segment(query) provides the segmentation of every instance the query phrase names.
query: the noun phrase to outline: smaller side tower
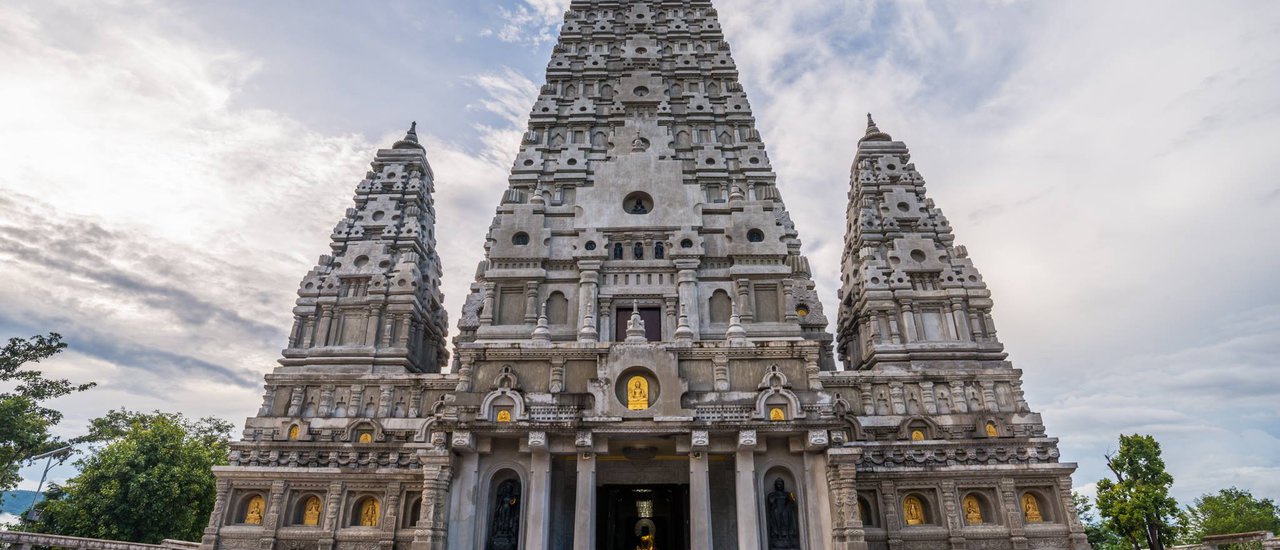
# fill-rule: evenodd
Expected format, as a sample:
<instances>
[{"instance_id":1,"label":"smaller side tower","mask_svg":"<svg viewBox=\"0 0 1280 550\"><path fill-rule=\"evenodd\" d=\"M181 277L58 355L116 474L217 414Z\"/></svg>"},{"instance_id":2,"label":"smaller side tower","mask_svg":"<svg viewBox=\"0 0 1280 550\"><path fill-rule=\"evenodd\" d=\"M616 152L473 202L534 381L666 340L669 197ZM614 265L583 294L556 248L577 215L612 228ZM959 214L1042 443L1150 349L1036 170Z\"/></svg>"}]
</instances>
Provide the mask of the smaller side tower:
<instances>
[{"instance_id":1,"label":"smaller side tower","mask_svg":"<svg viewBox=\"0 0 1280 550\"><path fill-rule=\"evenodd\" d=\"M925 194L925 182L911 162L907 145L880 131L868 113L868 126L852 166L837 326L838 355L848 370L872 369L878 364L919 360L952 360L972 362L1001 361L1006 358L991 316L992 301L990 293L963 246L955 246L951 227L943 214Z\"/></svg>"},{"instance_id":2,"label":"smaller side tower","mask_svg":"<svg viewBox=\"0 0 1280 550\"><path fill-rule=\"evenodd\" d=\"M301 281L294 313L295 319L288 344L280 361L282 372L361 368L394 372L438 373L447 359L447 317L440 288L441 264L435 249L434 225L436 216L432 195L434 190L433 173L423 148L418 142L415 122L405 136L389 149L379 149L364 180L356 188L353 205L333 230L330 254L321 256L318 263Z\"/></svg>"}]
</instances>

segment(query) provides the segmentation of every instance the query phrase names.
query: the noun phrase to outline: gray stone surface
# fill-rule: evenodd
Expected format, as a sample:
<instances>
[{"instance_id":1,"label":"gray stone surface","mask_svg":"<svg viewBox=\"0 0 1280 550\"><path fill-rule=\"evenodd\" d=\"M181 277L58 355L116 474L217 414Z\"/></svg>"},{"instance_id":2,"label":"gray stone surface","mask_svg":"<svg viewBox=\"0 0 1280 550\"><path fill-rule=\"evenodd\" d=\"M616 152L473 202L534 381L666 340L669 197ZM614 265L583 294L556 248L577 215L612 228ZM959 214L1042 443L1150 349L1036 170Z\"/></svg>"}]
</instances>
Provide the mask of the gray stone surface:
<instances>
[{"instance_id":1,"label":"gray stone surface","mask_svg":"<svg viewBox=\"0 0 1280 550\"><path fill-rule=\"evenodd\" d=\"M1023 398L1019 377L996 338L988 291L925 192L905 147L871 125L855 156L837 338L845 368L838 371L823 309L711 2L575 0L570 9L493 224L462 312L449 374L440 374L445 328L434 245L431 169L412 135L379 155L333 239L333 252L306 278L298 295L297 322L280 367L267 377L264 402L218 475L218 499L202 545L207 549L413 550L488 548L498 485L512 479L520 484L520 548L595 549L639 526L605 522L597 511L606 487L676 486L688 497L673 525L688 548L767 547L766 499L780 478L797 507L800 546L807 549L962 550L1086 549L1083 531L1070 506L1070 464L1059 463L1056 445ZM244 505L257 495L268 502L262 524L245 525ZM306 525L303 504L313 496L325 503L316 525ZM1033 497L1044 521L1028 522L1021 502ZM360 524L371 498L379 503L377 525ZM966 498L982 508L982 525L966 519ZM908 499L922 516L909 519L902 511ZM635 382L649 391L638 401L631 393Z\"/></svg>"}]
</instances>

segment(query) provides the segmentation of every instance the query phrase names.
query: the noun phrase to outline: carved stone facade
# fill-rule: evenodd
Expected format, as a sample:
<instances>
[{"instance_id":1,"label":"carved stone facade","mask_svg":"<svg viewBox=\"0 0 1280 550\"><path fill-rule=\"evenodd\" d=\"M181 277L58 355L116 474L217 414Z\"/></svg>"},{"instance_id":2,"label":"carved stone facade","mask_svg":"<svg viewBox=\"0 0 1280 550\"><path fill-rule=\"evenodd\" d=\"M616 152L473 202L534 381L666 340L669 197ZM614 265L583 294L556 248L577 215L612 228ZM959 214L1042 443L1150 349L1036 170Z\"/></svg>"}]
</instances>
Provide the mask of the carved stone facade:
<instances>
[{"instance_id":1,"label":"carved stone facade","mask_svg":"<svg viewBox=\"0 0 1280 550\"><path fill-rule=\"evenodd\" d=\"M1059 463L1055 439L1047 438L995 336L986 288L930 202L903 146L871 126L856 156L837 337L846 369L837 371L825 315L714 9L708 0L574 0L564 26L462 312L450 372L442 375L444 323L434 245L431 169L413 134L378 154L326 256L302 283L289 349L267 381L264 402L218 475L218 499L202 546L214 549L730 548L879 549L1087 549L1083 531L1070 506L1070 464Z\"/></svg>"}]
</instances>

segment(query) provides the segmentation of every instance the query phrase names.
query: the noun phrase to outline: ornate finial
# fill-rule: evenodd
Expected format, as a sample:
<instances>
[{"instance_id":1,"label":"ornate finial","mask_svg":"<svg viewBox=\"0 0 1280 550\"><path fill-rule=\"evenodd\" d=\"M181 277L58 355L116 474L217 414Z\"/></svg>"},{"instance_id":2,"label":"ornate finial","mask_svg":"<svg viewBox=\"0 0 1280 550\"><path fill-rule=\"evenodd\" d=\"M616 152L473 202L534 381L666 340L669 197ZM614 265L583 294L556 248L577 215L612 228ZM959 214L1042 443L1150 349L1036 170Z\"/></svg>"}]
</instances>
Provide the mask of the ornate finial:
<instances>
[{"instance_id":1,"label":"ornate finial","mask_svg":"<svg viewBox=\"0 0 1280 550\"><path fill-rule=\"evenodd\" d=\"M871 113L867 113L867 127L866 132L863 138L859 140L859 143L866 141L892 141L892 137L887 134L882 132L876 125L872 117Z\"/></svg>"},{"instance_id":2,"label":"ornate finial","mask_svg":"<svg viewBox=\"0 0 1280 550\"><path fill-rule=\"evenodd\" d=\"M413 121L410 128L402 139L398 141L393 145L393 149L398 149L413 148L424 149L419 143L416 131L416 121Z\"/></svg>"}]
</instances>

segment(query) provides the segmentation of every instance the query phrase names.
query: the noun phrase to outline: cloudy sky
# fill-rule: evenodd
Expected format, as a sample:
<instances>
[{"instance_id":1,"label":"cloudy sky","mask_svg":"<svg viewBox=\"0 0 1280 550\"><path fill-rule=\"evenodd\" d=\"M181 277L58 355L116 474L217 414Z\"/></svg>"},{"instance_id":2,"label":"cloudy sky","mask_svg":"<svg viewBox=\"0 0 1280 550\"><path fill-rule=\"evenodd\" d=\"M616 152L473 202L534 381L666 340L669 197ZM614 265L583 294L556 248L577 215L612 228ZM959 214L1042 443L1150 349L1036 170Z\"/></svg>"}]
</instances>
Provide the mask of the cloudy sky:
<instances>
[{"instance_id":1,"label":"cloudy sky","mask_svg":"<svg viewBox=\"0 0 1280 550\"><path fill-rule=\"evenodd\" d=\"M1273 280L1280 266L1280 3L1269 1L888 2L812 0L718 0L722 22L829 311L834 307L849 165L868 110L888 133L907 142L931 192L994 291L1000 335L1067 460L1081 463L1075 484L1087 491L1106 472L1101 459L1120 433L1154 433L1162 443L1182 501L1233 484L1280 499L1280 291ZM376 148L388 146L415 119L436 172L447 305L455 321L568 0L427 0L419 2L195 2L6 0L0 4L0 318L0 338L59 331L72 346L45 368L76 381L97 380L99 388L58 402L68 415L60 435L82 434L86 421L112 408L157 409L243 420L260 402L260 381L283 348L297 281L316 262Z\"/></svg>"}]
</instances>

